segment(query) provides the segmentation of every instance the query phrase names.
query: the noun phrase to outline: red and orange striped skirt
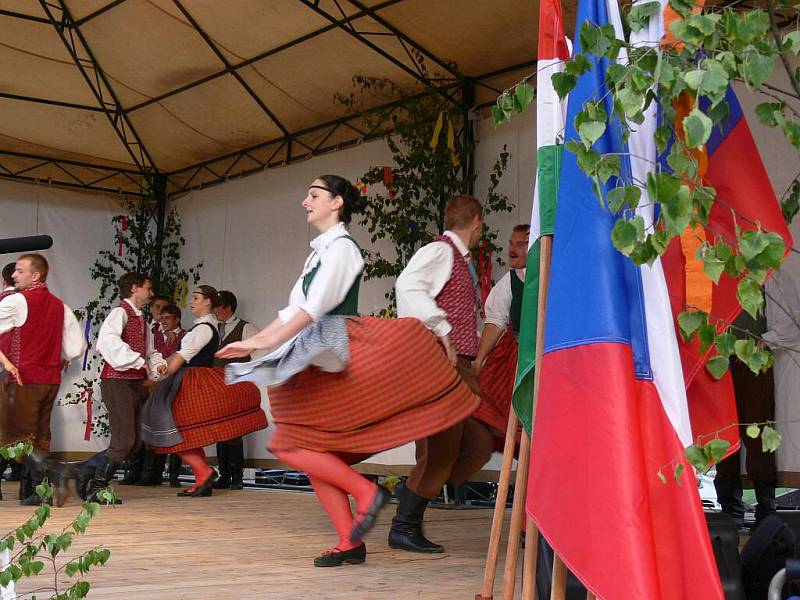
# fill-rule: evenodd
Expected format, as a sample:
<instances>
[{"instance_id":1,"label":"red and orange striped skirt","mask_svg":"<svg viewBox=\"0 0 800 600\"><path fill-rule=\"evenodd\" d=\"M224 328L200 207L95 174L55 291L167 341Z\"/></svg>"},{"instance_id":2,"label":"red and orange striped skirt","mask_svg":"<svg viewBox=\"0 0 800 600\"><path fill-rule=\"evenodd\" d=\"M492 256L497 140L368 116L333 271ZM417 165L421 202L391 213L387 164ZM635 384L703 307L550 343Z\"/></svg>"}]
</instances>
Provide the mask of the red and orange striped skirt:
<instances>
[{"instance_id":1,"label":"red and orange striped skirt","mask_svg":"<svg viewBox=\"0 0 800 600\"><path fill-rule=\"evenodd\" d=\"M416 319L384 319L363 317L347 319L350 359L345 371L337 373L324 372L313 365L281 385L269 388L270 407L276 429L269 445L273 451L297 447L319 451L372 454L427 437L457 423L472 415L480 401L461 380L456 370L447 359L435 336Z\"/></svg>"}]
</instances>

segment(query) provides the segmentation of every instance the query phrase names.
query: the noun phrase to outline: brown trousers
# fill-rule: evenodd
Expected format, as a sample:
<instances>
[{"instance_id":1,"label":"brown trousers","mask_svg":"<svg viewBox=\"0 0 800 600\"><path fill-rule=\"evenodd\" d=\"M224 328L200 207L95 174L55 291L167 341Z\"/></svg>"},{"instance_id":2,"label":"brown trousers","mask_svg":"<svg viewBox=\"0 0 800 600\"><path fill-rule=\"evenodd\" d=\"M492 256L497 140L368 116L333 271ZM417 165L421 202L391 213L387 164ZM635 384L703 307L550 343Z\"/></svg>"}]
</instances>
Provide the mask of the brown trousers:
<instances>
[{"instance_id":1,"label":"brown trousers","mask_svg":"<svg viewBox=\"0 0 800 600\"><path fill-rule=\"evenodd\" d=\"M471 416L463 421L445 430L425 439L416 441L416 462L406 482L406 486L417 495L430 499L437 497L445 483L461 484L487 463L494 449L494 438L488 427ZM456 367L462 379L476 395L482 395L469 358L460 356Z\"/></svg>"},{"instance_id":2,"label":"brown trousers","mask_svg":"<svg viewBox=\"0 0 800 600\"><path fill-rule=\"evenodd\" d=\"M20 441L30 439L35 447L45 452L49 452L51 439L50 421L52 410L59 388L59 384L27 384L20 386L15 383L4 381L0 384L2 391L0 395L0 445L6 445Z\"/></svg>"},{"instance_id":3,"label":"brown trousers","mask_svg":"<svg viewBox=\"0 0 800 600\"><path fill-rule=\"evenodd\" d=\"M141 409L148 396L148 391L143 385L141 380L109 379L101 379L102 400L106 407L108 413L111 432L111 439L106 454L110 461L121 463L141 448Z\"/></svg>"}]
</instances>

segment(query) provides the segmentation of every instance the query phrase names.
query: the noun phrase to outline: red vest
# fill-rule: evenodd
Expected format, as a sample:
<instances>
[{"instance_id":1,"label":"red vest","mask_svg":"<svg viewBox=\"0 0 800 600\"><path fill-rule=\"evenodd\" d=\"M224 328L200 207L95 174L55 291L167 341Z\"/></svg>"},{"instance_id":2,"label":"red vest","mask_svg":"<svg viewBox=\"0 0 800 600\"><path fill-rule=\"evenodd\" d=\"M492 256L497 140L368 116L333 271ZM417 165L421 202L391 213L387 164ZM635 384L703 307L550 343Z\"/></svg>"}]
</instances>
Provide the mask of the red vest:
<instances>
[{"instance_id":1,"label":"red vest","mask_svg":"<svg viewBox=\"0 0 800 600\"><path fill-rule=\"evenodd\" d=\"M26 299L28 315L24 324L10 331L11 340L9 358L18 367L23 384L61 384L61 357L65 307L61 300L49 292L45 283L35 283L20 292Z\"/></svg>"},{"instance_id":2,"label":"red vest","mask_svg":"<svg viewBox=\"0 0 800 600\"><path fill-rule=\"evenodd\" d=\"M134 310L128 301L122 301L119 306L125 310L127 317L127 321L122 332L121 338L133 351L139 353L144 359L147 349L147 339L146 335L147 331L145 320L143 315L136 315ZM147 378L146 368L123 370L125 371L119 371L115 369L106 361L101 374L101 379L107 379L111 378L133 380L143 380Z\"/></svg>"},{"instance_id":3,"label":"red vest","mask_svg":"<svg viewBox=\"0 0 800 600\"><path fill-rule=\"evenodd\" d=\"M440 242L445 242L450 245L453 251L453 264L450 278L436 298L436 304L446 312L447 320L452 326L450 336L456 350L457 354L472 357L477 355L478 339L477 329L478 321L477 298L475 285L467 263L458 248L448 236L436 236L433 241Z\"/></svg>"},{"instance_id":4,"label":"red vest","mask_svg":"<svg viewBox=\"0 0 800 600\"><path fill-rule=\"evenodd\" d=\"M11 331L0 334L0 351L5 355L10 358L11 342ZM11 294L16 293L16 289L11 289L0 292L0 301Z\"/></svg>"},{"instance_id":5,"label":"red vest","mask_svg":"<svg viewBox=\"0 0 800 600\"><path fill-rule=\"evenodd\" d=\"M187 331L183 330L176 336L171 341L167 340L165 333L160 328L154 332L154 347L161 354L164 359L168 358L180 348L180 344Z\"/></svg>"}]
</instances>

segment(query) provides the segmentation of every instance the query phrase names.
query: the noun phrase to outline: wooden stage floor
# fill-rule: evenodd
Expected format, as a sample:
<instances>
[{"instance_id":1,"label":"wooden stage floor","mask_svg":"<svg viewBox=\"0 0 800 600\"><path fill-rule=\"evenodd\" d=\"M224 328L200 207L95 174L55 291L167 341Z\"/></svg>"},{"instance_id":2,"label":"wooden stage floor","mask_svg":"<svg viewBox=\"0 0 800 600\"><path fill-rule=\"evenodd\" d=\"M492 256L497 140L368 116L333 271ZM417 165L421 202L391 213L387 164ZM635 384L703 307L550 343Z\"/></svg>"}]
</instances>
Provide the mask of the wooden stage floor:
<instances>
[{"instance_id":1,"label":"wooden stage floor","mask_svg":"<svg viewBox=\"0 0 800 600\"><path fill-rule=\"evenodd\" d=\"M426 556L390 549L385 542L395 505L388 505L367 540L368 554L366 564L314 569L312 559L321 551L333 545L335 538L323 512L312 493L270 490L218 491L210 498L178 498L167 484L157 487L115 487L126 503L115 507L104 507L83 536L76 538L76 550L98 545L111 549L111 557L106 566L91 570L87 578L91 584L90 600L134 600L311 599L405 599L470 600L480 591L492 513L490 509L429 509L427 531L432 539L446 545L446 554ZM0 535L22 523L32 512L31 507L20 507L16 500L16 484L5 483L6 500L0 502ZM63 508L54 508L45 529L49 532L59 531L78 514L79 501L73 496ZM505 543L504 539L498 571L501 580ZM501 581L497 583L494 598L500 597ZM31 581L17 591L31 591Z\"/></svg>"}]
</instances>

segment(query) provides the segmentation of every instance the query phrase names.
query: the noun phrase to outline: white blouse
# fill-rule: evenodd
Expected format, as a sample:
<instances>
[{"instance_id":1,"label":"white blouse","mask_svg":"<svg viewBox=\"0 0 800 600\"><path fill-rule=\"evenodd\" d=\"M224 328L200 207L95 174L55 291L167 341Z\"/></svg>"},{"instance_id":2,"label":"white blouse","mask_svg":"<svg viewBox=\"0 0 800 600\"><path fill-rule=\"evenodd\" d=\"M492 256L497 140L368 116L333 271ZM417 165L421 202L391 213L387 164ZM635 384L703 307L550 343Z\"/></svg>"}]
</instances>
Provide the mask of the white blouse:
<instances>
[{"instance_id":1,"label":"white blouse","mask_svg":"<svg viewBox=\"0 0 800 600\"><path fill-rule=\"evenodd\" d=\"M193 359L213 338L213 332L211 328L206 326L196 326L202 323L208 323L213 326L214 330L218 330L218 321L213 314L208 314L197 318L194 322L195 327L188 331L181 341L180 348L177 352L187 363Z\"/></svg>"},{"instance_id":2,"label":"white blouse","mask_svg":"<svg viewBox=\"0 0 800 600\"><path fill-rule=\"evenodd\" d=\"M445 311L437 305L435 299L451 277L454 255L449 244L443 241L435 241L424 246L417 251L397 279L395 286L398 317L414 317L418 319L437 336L441 337L450 333L452 326L447 320ZM469 262L469 250L458 236L449 230L443 234L452 240L465 261Z\"/></svg>"},{"instance_id":3,"label":"white blouse","mask_svg":"<svg viewBox=\"0 0 800 600\"><path fill-rule=\"evenodd\" d=\"M62 348L61 359L70 361L82 355L87 347L83 332L71 308L64 303L64 315L62 335ZM16 327L21 327L27 321L28 311L27 301L24 295L19 292L5 297L0 303L0 333L4 333Z\"/></svg>"},{"instance_id":4,"label":"white blouse","mask_svg":"<svg viewBox=\"0 0 800 600\"><path fill-rule=\"evenodd\" d=\"M96 349L106 363L116 370L121 371L139 369L147 365L150 371L151 377L155 379L157 366L167 365L160 353L154 349L152 332L148 328L145 332L146 342L146 352L145 357L133 350L127 343L122 340L122 334L128 320L128 315L123 307L117 306L111 310L102 324L97 338ZM133 309L135 316L141 316L143 312L132 304L128 299L124 300Z\"/></svg>"},{"instance_id":5,"label":"white blouse","mask_svg":"<svg viewBox=\"0 0 800 600\"><path fill-rule=\"evenodd\" d=\"M491 290L484 304L485 317L484 324L491 324L502 330L507 328L510 318L510 312L512 301L511 270L503 276ZM517 269L516 273L520 280L524 282L525 278L525 269Z\"/></svg>"},{"instance_id":6,"label":"white blouse","mask_svg":"<svg viewBox=\"0 0 800 600\"><path fill-rule=\"evenodd\" d=\"M312 240L310 244L312 251L306 261L302 272L290 293L288 306L278 312L278 316L283 324L287 323L301 310L305 311L315 323L341 303L363 270L364 262L358 247L351 240L337 241L343 237L349 235L343 223L338 223ZM320 265L308 289L307 295L302 293L303 278L318 265Z\"/></svg>"}]
</instances>

